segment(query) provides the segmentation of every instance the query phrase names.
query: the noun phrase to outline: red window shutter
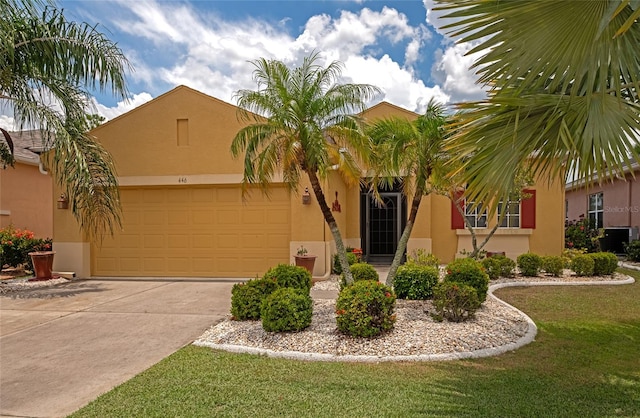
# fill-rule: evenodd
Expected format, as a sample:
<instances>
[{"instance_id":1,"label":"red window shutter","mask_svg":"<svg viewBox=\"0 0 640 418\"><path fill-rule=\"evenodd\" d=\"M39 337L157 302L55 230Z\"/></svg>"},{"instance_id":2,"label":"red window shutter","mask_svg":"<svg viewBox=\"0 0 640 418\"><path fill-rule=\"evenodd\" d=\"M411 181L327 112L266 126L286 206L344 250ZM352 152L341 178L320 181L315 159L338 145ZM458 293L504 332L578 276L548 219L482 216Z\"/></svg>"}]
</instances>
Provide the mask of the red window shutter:
<instances>
[{"instance_id":1,"label":"red window shutter","mask_svg":"<svg viewBox=\"0 0 640 418\"><path fill-rule=\"evenodd\" d=\"M526 189L522 191L531 197L522 200L521 205L521 228L529 228L536 229L536 190Z\"/></svg>"},{"instance_id":2,"label":"red window shutter","mask_svg":"<svg viewBox=\"0 0 640 418\"><path fill-rule=\"evenodd\" d=\"M453 198L455 200L451 202L451 229L465 229L464 219L462 215L461 215L456 207L454 202L458 202L463 206L461 206L464 211L463 193L464 192L460 191L455 192Z\"/></svg>"}]
</instances>

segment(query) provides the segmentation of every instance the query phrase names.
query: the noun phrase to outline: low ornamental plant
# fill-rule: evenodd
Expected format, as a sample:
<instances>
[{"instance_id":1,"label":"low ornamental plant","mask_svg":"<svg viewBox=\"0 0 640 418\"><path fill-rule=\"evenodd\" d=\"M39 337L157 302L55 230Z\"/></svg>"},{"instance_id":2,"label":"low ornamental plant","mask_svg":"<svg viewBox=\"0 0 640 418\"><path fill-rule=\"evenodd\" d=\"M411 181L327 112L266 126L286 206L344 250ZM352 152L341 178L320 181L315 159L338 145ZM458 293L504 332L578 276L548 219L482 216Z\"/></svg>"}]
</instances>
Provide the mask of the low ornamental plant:
<instances>
[{"instance_id":1,"label":"low ornamental plant","mask_svg":"<svg viewBox=\"0 0 640 418\"><path fill-rule=\"evenodd\" d=\"M533 253L525 253L517 256L517 265L520 272L523 276L534 277L538 275L540 271L542 262L542 258L538 255Z\"/></svg>"},{"instance_id":2,"label":"low ornamental plant","mask_svg":"<svg viewBox=\"0 0 640 418\"><path fill-rule=\"evenodd\" d=\"M571 269L579 276L592 276L594 272L594 266L595 264L593 258L588 254L579 254L574 257L571 262Z\"/></svg>"},{"instance_id":3,"label":"low ornamental plant","mask_svg":"<svg viewBox=\"0 0 640 418\"><path fill-rule=\"evenodd\" d=\"M398 268L393 283L393 287L398 299L421 300L430 299L433 295L433 287L437 284L439 277L439 272L437 268L429 265L422 265L410 263L406 263Z\"/></svg>"},{"instance_id":4,"label":"low ornamental plant","mask_svg":"<svg viewBox=\"0 0 640 418\"><path fill-rule=\"evenodd\" d=\"M586 249L564 249L562 253L562 256L564 264L564 268L569 269L571 268L571 262L576 255L582 254L586 254Z\"/></svg>"},{"instance_id":5,"label":"low ornamental plant","mask_svg":"<svg viewBox=\"0 0 640 418\"><path fill-rule=\"evenodd\" d=\"M432 317L439 322L445 319L452 322L461 322L472 318L481 304L476 291L473 287L462 283L444 281L435 286L434 292L433 304L436 312Z\"/></svg>"},{"instance_id":6,"label":"low ornamental plant","mask_svg":"<svg viewBox=\"0 0 640 418\"><path fill-rule=\"evenodd\" d=\"M376 336L391 329L396 319L394 312L396 297L392 289L378 281L368 280L356 281L340 291L336 304L336 320L339 331L348 335L367 338Z\"/></svg>"},{"instance_id":7,"label":"low ornamental plant","mask_svg":"<svg viewBox=\"0 0 640 418\"><path fill-rule=\"evenodd\" d=\"M240 283L234 284L232 288L231 307L231 313L234 320L255 320L260 319L260 311L264 298L276 290L279 287L274 279L261 278L263 279L253 279L245 283Z\"/></svg>"},{"instance_id":8,"label":"low ornamental plant","mask_svg":"<svg viewBox=\"0 0 640 418\"><path fill-rule=\"evenodd\" d=\"M312 275L305 268L286 264L280 264L268 270L262 277L266 279L272 279L276 281L279 287L291 287L302 291L308 294L312 286Z\"/></svg>"},{"instance_id":9,"label":"low ornamental plant","mask_svg":"<svg viewBox=\"0 0 640 418\"><path fill-rule=\"evenodd\" d=\"M472 258L461 258L453 261L446 266L446 274L443 281L450 282L454 282L468 285L472 287L476 290L478 299L481 303L485 301L488 290L489 277L485 272L481 264Z\"/></svg>"},{"instance_id":10,"label":"low ornamental plant","mask_svg":"<svg viewBox=\"0 0 640 418\"><path fill-rule=\"evenodd\" d=\"M629 261L640 262L640 240L634 240L625 246L625 251L627 260Z\"/></svg>"},{"instance_id":11,"label":"low ornamental plant","mask_svg":"<svg viewBox=\"0 0 640 418\"><path fill-rule=\"evenodd\" d=\"M422 266L431 266L437 268L439 267L440 261L437 256L427 252L425 249L414 249L411 254L407 256L407 260L406 264L412 264Z\"/></svg>"},{"instance_id":12,"label":"low ornamental plant","mask_svg":"<svg viewBox=\"0 0 640 418\"><path fill-rule=\"evenodd\" d=\"M309 294L297 289L289 287L284 287L276 290L265 298L262 303L260 313L263 329L268 332L277 332L300 331L306 328L311 324L313 311L313 301Z\"/></svg>"},{"instance_id":13,"label":"low ornamental plant","mask_svg":"<svg viewBox=\"0 0 640 418\"><path fill-rule=\"evenodd\" d=\"M332 272L335 274L342 274L342 266L341 266L338 254L335 254L333 258L333 263ZM358 256L351 251L346 252L348 262L350 266L354 264L359 262L359 260Z\"/></svg>"},{"instance_id":14,"label":"low ornamental plant","mask_svg":"<svg viewBox=\"0 0 640 418\"><path fill-rule=\"evenodd\" d=\"M555 277L558 277L562 275L565 264L563 257L559 256L542 256L541 263L541 268L545 273Z\"/></svg>"},{"instance_id":15,"label":"low ornamental plant","mask_svg":"<svg viewBox=\"0 0 640 418\"><path fill-rule=\"evenodd\" d=\"M599 252L595 253L590 253L589 256L593 259L594 263L594 269L593 274L597 276L611 275L615 272L618 266L618 260L615 254L607 252Z\"/></svg>"},{"instance_id":16,"label":"low ornamental plant","mask_svg":"<svg viewBox=\"0 0 640 418\"><path fill-rule=\"evenodd\" d=\"M29 270L33 270L32 262L28 253L38 251L51 251L52 247L52 240L49 238L46 239L36 238L34 232L26 229L17 229L10 225L4 228L0 229L0 267L8 266L11 267L18 267L22 266Z\"/></svg>"},{"instance_id":17,"label":"low ornamental plant","mask_svg":"<svg viewBox=\"0 0 640 418\"><path fill-rule=\"evenodd\" d=\"M490 279L494 280L500 277L513 277L516 264L513 260L503 255L493 255L482 260L481 263Z\"/></svg>"},{"instance_id":18,"label":"low ornamental plant","mask_svg":"<svg viewBox=\"0 0 640 418\"><path fill-rule=\"evenodd\" d=\"M569 248L584 249L588 252L594 252L599 251L599 239L601 231L595 227L595 222L594 220L583 218L585 219L570 221L565 224L565 248Z\"/></svg>"},{"instance_id":19,"label":"low ornamental plant","mask_svg":"<svg viewBox=\"0 0 640 418\"><path fill-rule=\"evenodd\" d=\"M379 281L379 275L373 266L367 263L354 263L350 268L352 275L354 283L358 281L368 280ZM343 274L340 278L340 289L345 288L347 284Z\"/></svg>"}]
</instances>

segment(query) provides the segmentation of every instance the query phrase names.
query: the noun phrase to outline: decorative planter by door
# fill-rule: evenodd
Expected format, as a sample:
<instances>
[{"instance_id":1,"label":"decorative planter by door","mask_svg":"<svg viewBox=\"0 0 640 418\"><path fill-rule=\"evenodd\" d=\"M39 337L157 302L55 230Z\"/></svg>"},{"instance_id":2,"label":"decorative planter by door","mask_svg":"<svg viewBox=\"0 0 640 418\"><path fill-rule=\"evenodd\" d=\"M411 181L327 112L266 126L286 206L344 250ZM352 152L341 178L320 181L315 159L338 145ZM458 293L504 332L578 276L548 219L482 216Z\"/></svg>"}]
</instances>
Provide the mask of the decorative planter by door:
<instances>
[{"instance_id":1,"label":"decorative planter by door","mask_svg":"<svg viewBox=\"0 0 640 418\"><path fill-rule=\"evenodd\" d=\"M300 256L296 255L295 257L295 261L296 265L304 268L308 271L313 275L313 271L315 262L317 256Z\"/></svg>"},{"instance_id":2,"label":"decorative planter by door","mask_svg":"<svg viewBox=\"0 0 640 418\"><path fill-rule=\"evenodd\" d=\"M52 279L52 271L53 261L55 253L54 251L45 251L41 252L32 252L28 254L31 258L34 268L35 277L29 280L32 281L41 281L48 280Z\"/></svg>"}]
</instances>

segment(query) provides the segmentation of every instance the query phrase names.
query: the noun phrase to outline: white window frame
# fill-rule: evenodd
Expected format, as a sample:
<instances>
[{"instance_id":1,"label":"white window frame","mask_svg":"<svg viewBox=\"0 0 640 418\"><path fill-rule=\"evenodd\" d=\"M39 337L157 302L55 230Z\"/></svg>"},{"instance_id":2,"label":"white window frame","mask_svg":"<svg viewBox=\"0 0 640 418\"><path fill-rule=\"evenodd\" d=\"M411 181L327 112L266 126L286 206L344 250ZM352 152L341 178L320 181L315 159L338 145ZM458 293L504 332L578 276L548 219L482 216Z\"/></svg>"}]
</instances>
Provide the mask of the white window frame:
<instances>
[{"instance_id":1,"label":"white window frame","mask_svg":"<svg viewBox=\"0 0 640 418\"><path fill-rule=\"evenodd\" d=\"M482 203L475 205L475 202L471 201L471 202L465 200L464 211L465 217L468 223L475 229L480 229L487 228L487 209L482 207Z\"/></svg>"},{"instance_id":2,"label":"white window frame","mask_svg":"<svg viewBox=\"0 0 640 418\"><path fill-rule=\"evenodd\" d=\"M521 228L522 209L520 201L509 201L509 205L515 213L507 212L502 219L503 202L501 200L498 205L498 210L497 215L500 222L499 228L507 228L516 229Z\"/></svg>"},{"instance_id":3,"label":"white window frame","mask_svg":"<svg viewBox=\"0 0 640 418\"><path fill-rule=\"evenodd\" d=\"M596 229L603 228L604 214L604 199L603 192L597 192L599 193L590 194L588 197L588 219L596 221L594 224Z\"/></svg>"}]
</instances>

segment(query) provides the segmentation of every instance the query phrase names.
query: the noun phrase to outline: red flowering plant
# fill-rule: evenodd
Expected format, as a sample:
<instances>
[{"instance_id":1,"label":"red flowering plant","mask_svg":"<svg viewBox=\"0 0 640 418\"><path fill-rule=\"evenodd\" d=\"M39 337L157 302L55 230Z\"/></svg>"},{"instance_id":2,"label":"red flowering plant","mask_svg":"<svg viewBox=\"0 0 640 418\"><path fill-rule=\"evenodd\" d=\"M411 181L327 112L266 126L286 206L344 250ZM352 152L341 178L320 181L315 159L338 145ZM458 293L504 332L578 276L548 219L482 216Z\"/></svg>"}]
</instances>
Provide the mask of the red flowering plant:
<instances>
[{"instance_id":1,"label":"red flowering plant","mask_svg":"<svg viewBox=\"0 0 640 418\"><path fill-rule=\"evenodd\" d=\"M583 219L571 221L565 224L565 248L569 248L584 249L588 252L599 252L599 240L602 231L596 228L594 220L583 218Z\"/></svg>"},{"instance_id":2,"label":"red flowering plant","mask_svg":"<svg viewBox=\"0 0 640 418\"><path fill-rule=\"evenodd\" d=\"M41 251L47 251L51 250L52 241L50 238L46 239L39 239L34 237L34 232L26 229L18 229L11 226L0 229L0 266L5 267L18 267L23 266L28 269L32 269L31 260L28 254L29 252L36 251L36 247L47 248Z\"/></svg>"}]
</instances>

